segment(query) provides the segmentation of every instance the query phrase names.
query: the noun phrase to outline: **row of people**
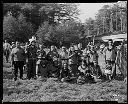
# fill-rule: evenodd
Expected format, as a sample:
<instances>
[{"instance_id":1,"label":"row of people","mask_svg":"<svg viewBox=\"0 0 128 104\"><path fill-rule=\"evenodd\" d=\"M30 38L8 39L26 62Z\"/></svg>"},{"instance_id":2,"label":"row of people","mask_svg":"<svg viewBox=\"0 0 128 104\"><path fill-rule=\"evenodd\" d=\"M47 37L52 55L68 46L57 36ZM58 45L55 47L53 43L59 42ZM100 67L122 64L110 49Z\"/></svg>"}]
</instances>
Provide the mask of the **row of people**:
<instances>
[{"instance_id":1,"label":"row of people","mask_svg":"<svg viewBox=\"0 0 128 104\"><path fill-rule=\"evenodd\" d=\"M16 45L16 47L12 49L11 54L11 61L13 66L14 64L14 69L15 81L17 78L18 68L19 68L21 72L20 73L20 77L22 80L23 76L23 68L24 62L27 62L27 75L28 79L32 78L37 77L39 69L41 69L41 71L43 71L43 75L48 74L49 72L54 70L56 72L58 70L58 74L59 73L59 69L55 70L57 68L53 69L53 66L58 67L59 65L57 64L64 66L65 63L68 64L68 67L73 76L75 76L77 72L77 69L80 64L77 63L80 63L80 58L78 54L79 54L83 53L79 50L77 52L75 51L73 46L71 46L69 52L67 52L65 47L62 47L62 52L61 50L60 54L59 54L56 49L55 46L51 46L51 50L50 50L47 55L46 52L42 49L41 45L39 51L38 49L35 45L35 41L31 41L31 44L25 49L21 48L19 43L17 40ZM47 64L48 66L47 70L43 69ZM44 72L47 71L47 74ZM49 70L50 69L52 70Z\"/></svg>"},{"instance_id":2,"label":"row of people","mask_svg":"<svg viewBox=\"0 0 128 104\"><path fill-rule=\"evenodd\" d=\"M33 78L37 78L40 72L43 77L51 77L49 76L57 77L61 76L61 78L63 77L64 73L69 73L66 75L71 76L77 76L79 72L80 73L86 73L81 69L86 69L88 68L84 68L84 64L87 67L91 66L92 69L91 72L99 77L103 74L102 73L99 67L98 62L98 58L99 56L93 45L88 45L83 51L81 48L81 44L78 44L78 48L76 51L73 44L67 51L66 47L62 47L60 52L54 47L56 46L51 46L51 48L47 55L43 48L41 44L39 48L39 50L36 46L36 40L32 39L34 40L31 40L29 45L26 45L26 47L24 49L20 47L20 44L17 40L15 48L12 49L11 54L11 62L13 66L14 64L14 72L15 78L13 79L17 80L18 67L20 70L20 77L22 80L23 76L23 67L26 62L27 68L27 78L29 79ZM105 49L101 51L104 54L106 63L107 63L112 66L114 66L116 57L116 50L113 46L112 44L112 40L109 40L109 46L107 47L105 47ZM113 75L114 77L115 75L115 68L112 69ZM67 71L61 69L65 69L66 68L69 70Z\"/></svg>"}]
</instances>

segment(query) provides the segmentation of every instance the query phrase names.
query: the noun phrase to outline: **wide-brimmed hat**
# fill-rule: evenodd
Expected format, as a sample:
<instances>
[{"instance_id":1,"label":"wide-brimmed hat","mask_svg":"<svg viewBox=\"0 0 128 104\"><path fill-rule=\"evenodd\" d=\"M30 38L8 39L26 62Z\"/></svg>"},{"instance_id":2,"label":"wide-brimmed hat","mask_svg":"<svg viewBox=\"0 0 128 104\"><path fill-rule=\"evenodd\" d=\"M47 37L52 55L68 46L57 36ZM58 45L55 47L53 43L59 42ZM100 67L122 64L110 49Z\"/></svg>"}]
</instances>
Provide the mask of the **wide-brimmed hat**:
<instances>
[{"instance_id":1,"label":"wide-brimmed hat","mask_svg":"<svg viewBox=\"0 0 128 104\"><path fill-rule=\"evenodd\" d=\"M32 42L36 42L36 39L33 35L31 39L29 39L30 43Z\"/></svg>"}]
</instances>

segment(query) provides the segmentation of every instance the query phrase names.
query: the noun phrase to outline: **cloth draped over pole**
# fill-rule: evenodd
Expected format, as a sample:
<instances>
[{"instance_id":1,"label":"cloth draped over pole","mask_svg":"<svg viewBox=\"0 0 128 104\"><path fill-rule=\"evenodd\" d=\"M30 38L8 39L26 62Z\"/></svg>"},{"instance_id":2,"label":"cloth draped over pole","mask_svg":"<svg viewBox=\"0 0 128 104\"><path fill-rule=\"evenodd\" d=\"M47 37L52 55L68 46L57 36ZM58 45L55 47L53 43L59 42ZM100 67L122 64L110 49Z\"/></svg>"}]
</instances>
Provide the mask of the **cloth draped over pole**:
<instances>
[{"instance_id":1,"label":"cloth draped over pole","mask_svg":"<svg viewBox=\"0 0 128 104\"><path fill-rule=\"evenodd\" d=\"M127 48L124 44L122 45L121 46L119 50L118 50L116 62L118 67L119 67L120 72L124 75L124 79L127 75Z\"/></svg>"}]
</instances>

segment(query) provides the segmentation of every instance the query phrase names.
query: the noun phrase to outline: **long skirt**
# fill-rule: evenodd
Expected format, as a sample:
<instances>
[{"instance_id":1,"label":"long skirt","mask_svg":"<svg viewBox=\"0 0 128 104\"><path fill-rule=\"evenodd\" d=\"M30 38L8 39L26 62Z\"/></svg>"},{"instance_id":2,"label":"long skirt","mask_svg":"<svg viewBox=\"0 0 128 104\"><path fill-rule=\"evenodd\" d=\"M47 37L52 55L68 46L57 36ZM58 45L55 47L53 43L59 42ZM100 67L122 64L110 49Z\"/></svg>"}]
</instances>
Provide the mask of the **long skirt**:
<instances>
[{"instance_id":1,"label":"long skirt","mask_svg":"<svg viewBox=\"0 0 128 104\"><path fill-rule=\"evenodd\" d=\"M49 77L59 77L60 71L60 69L59 68L54 66L54 65L49 63L47 69L48 78Z\"/></svg>"},{"instance_id":2,"label":"long skirt","mask_svg":"<svg viewBox=\"0 0 128 104\"><path fill-rule=\"evenodd\" d=\"M39 76L40 75L43 77L47 77L47 64L48 63L44 62L44 60L38 60L36 64L37 67L38 65L38 69L35 69L39 72L37 72Z\"/></svg>"}]
</instances>

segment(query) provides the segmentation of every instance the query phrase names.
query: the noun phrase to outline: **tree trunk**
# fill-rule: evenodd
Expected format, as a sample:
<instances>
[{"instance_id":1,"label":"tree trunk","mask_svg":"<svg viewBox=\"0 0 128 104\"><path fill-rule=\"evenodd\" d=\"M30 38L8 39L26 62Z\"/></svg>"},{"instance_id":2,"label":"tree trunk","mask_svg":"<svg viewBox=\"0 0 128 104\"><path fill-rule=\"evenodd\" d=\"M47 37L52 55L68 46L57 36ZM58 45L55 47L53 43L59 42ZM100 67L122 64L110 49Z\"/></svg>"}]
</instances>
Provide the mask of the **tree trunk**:
<instances>
[{"instance_id":1,"label":"tree trunk","mask_svg":"<svg viewBox=\"0 0 128 104\"><path fill-rule=\"evenodd\" d=\"M122 14L122 9L120 13L121 25L121 31L123 31L123 25Z\"/></svg>"},{"instance_id":2,"label":"tree trunk","mask_svg":"<svg viewBox=\"0 0 128 104\"><path fill-rule=\"evenodd\" d=\"M117 10L116 12L116 31L118 31L118 21L117 18L118 20L117 14Z\"/></svg>"},{"instance_id":3,"label":"tree trunk","mask_svg":"<svg viewBox=\"0 0 128 104\"><path fill-rule=\"evenodd\" d=\"M113 24L112 13L110 17L111 18L110 25L110 31L113 32Z\"/></svg>"}]
</instances>

